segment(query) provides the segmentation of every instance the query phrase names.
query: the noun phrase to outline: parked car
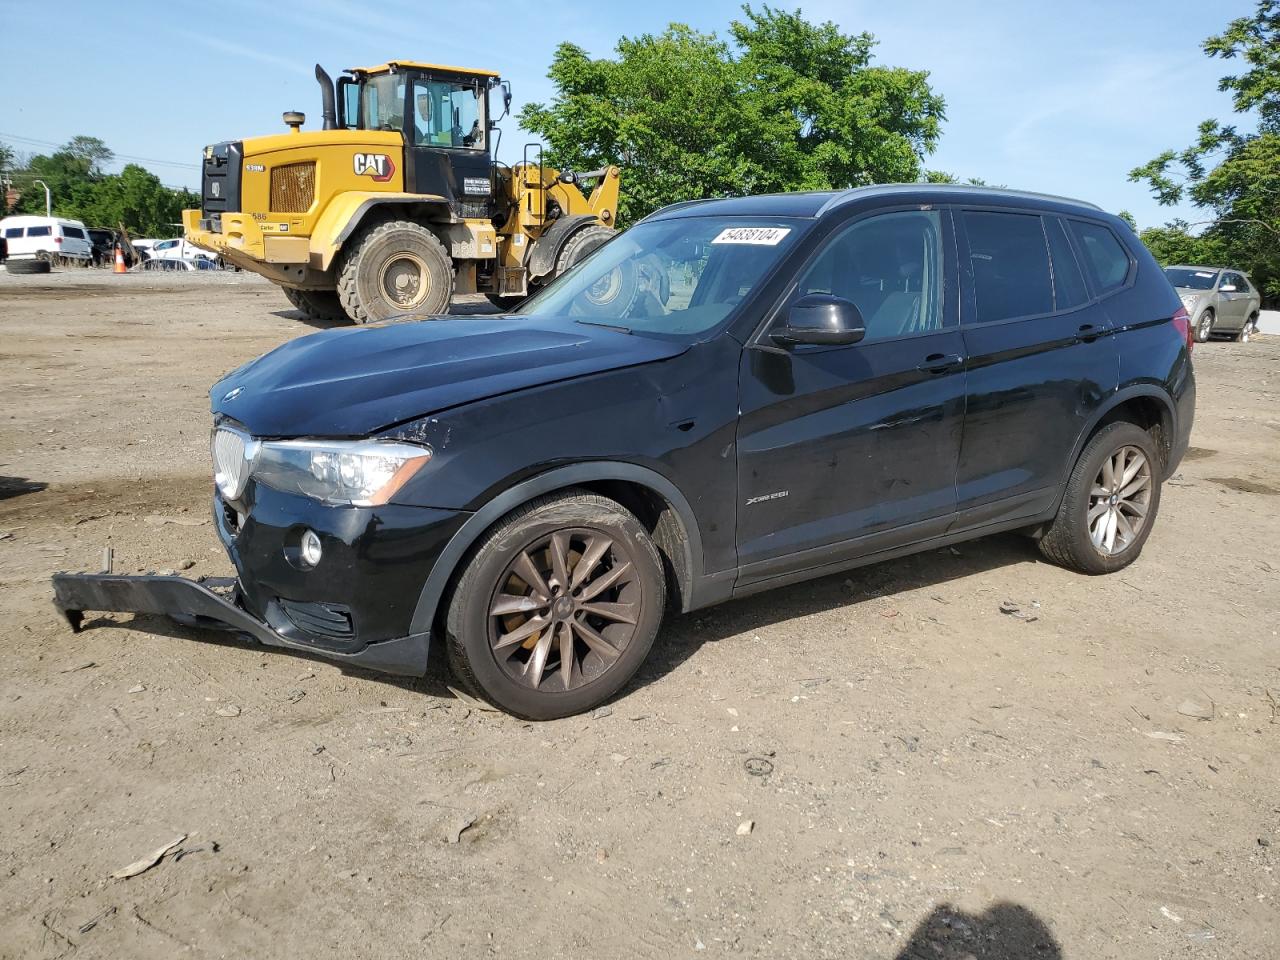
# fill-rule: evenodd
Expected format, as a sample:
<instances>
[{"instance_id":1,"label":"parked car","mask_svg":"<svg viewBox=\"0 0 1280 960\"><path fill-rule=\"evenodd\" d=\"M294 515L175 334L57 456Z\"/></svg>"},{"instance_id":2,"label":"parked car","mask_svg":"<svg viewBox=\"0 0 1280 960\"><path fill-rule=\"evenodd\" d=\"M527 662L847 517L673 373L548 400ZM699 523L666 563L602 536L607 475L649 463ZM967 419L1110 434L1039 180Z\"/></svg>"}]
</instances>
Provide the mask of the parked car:
<instances>
[{"instance_id":1,"label":"parked car","mask_svg":"<svg viewBox=\"0 0 1280 960\"><path fill-rule=\"evenodd\" d=\"M1196 401L1188 314L1148 252L1124 222L1087 203L999 189L909 185L675 204L645 219L509 314L335 329L293 340L232 372L212 388L215 527L240 576L218 588L175 577L55 576L55 601L77 628L85 610L143 610L226 624L263 642L393 673L422 675L433 642L462 681L511 714L552 719L591 708L620 691L648 655L666 610L686 611L880 560L1011 529L1029 533L1049 560L1090 575L1115 571L1137 559L1157 517L1162 485L1185 454Z\"/></svg>"},{"instance_id":2,"label":"parked car","mask_svg":"<svg viewBox=\"0 0 1280 960\"><path fill-rule=\"evenodd\" d=\"M90 263L92 249L86 228L81 221L51 217L19 215L0 219L0 231L7 243L8 251L7 269L15 274L22 261L42 261L51 262L57 260L86 264Z\"/></svg>"},{"instance_id":3,"label":"parked car","mask_svg":"<svg viewBox=\"0 0 1280 960\"><path fill-rule=\"evenodd\" d=\"M149 250L150 258L154 260L184 261L193 265L193 269L201 269L199 261L214 263L214 257L207 251L190 243L184 239L166 239L152 242Z\"/></svg>"},{"instance_id":4,"label":"parked car","mask_svg":"<svg viewBox=\"0 0 1280 960\"><path fill-rule=\"evenodd\" d=\"M1177 265L1165 268L1165 274L1177 292L1190 317L1196 340L1205 343L1213 334L1231 334L1237 342L1249 342L1256 331L1261 309L1261 297L1244 272L1218 267Z\"/></svg>"}]
</instances>

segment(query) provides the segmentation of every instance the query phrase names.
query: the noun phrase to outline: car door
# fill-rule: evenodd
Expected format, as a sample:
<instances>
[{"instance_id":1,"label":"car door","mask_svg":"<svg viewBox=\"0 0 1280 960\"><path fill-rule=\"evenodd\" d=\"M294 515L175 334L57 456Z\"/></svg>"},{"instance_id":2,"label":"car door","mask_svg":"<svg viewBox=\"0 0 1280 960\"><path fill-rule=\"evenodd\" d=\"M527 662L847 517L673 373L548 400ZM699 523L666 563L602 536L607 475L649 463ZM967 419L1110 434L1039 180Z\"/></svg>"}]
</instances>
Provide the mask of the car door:
<instances>
[{"instance_id":1,"label":"car door","mask_svg":"<svg viewBox=\"0 0 1280 960\"><path fill-rule=\"evenodd\" d=\"M738 438L738 519L739 587L927 538L946 527L955 509L954 483L963 416L965 378L962 339L959 332L954 240L947 210L917 208L864 215L835 229L802 268L779 309L744 350L740 373L740 416ZM809 293L829 293L855 302L863 316L867 334L861 342L842 346L778 345L769 336L783 326L789 305Z\"/></svg>"},{"instance_id":2,"label":"car door","mask_svg":"<svg viewBox=\"0 0 1280 960\"><path fill-rule=\"evenodd\" d=\"M1238 272L1224 271L1219 284L1219 296L1221 305L1219 315L1219 321L1214 327L1226 330L1237 331L1243 326L1250 305L1251 293L1248 283ZM1223 289L1229 287L1234 289Z\"/></svg>"},{"instance_id":3,"label":"car door","mask_svg":"<svg viewBox=\"0 0 1280 960\"><path fill-rule=\"evenodd\" d=\"M969 366L965 423L957 474L958 527L974 527L1042 513L1056 501L1074 443L1103 400L1117 388L1119 358L1110 318L1086 285L1076 251L1060 218L1031 211L1000 209L967 209L957 213L957 233L964 270L963 338Z\"/></svg>"}]
</instances>

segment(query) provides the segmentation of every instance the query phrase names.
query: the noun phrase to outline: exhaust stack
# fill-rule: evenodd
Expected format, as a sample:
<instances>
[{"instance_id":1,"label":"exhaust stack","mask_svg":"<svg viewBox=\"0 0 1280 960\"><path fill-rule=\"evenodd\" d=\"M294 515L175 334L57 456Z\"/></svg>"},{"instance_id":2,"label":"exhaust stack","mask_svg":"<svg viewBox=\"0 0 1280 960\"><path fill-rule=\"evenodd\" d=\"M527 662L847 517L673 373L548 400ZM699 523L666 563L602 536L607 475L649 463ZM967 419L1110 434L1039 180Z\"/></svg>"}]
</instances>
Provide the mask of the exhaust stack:
<instances>
[{"instance_id":1,"label":"exhaust stack","mask_svg":"<svg viewBox=\"0 0 1280 960\"><path fill-rule=\"evenodd\" d=\"M320 65L315 64L315 76L321 87L322 95L322 129L327 130L336 129L336 96L334 84L330 76Z\"/></svg>"}]
</instances>

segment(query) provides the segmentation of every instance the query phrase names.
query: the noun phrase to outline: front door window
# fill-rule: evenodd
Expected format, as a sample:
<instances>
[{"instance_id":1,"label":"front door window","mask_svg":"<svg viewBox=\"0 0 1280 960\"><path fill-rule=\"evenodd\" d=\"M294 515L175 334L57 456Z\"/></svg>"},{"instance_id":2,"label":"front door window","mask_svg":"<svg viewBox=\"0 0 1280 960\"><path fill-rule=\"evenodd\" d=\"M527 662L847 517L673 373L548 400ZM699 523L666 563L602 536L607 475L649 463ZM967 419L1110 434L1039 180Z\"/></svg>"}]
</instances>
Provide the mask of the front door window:
<instances>
[{"instance_id":1,"label":"front door window","mask_svg":"<svg viewBox=\"0 0 1280 960\"><path fill-rule=\"evenodd\" d=\"M414 110L412 137L415 146L473 149L480 150L485 148L484 88L479 84L472 82L454 82L430 79L414 80L412 95Z\"/></svg>"}]
</instances>

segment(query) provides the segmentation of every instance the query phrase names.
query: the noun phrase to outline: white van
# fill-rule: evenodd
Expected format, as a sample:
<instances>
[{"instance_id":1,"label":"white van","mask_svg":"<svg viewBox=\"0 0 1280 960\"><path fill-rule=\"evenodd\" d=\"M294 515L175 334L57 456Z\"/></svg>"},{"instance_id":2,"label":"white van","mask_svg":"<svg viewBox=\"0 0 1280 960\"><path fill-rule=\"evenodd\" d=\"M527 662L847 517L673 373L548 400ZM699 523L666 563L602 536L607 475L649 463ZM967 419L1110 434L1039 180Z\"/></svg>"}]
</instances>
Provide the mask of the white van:
<instances>
[{"instance_id":1,"label":"white van","mask_svg":"<svg viewBox=\"0 0 1280 960\"><path fill-rule=\"evenodd\" d=\"M7 251L9 260L52 259L59 257L67 259L87 262L91 261L92 244L85 226L81 221L38 216L11 216L0 220L0 234L7 242Z\"/></svg>"}]
</instances>

